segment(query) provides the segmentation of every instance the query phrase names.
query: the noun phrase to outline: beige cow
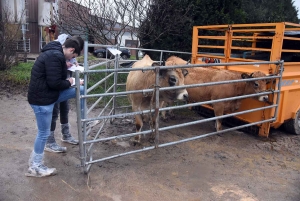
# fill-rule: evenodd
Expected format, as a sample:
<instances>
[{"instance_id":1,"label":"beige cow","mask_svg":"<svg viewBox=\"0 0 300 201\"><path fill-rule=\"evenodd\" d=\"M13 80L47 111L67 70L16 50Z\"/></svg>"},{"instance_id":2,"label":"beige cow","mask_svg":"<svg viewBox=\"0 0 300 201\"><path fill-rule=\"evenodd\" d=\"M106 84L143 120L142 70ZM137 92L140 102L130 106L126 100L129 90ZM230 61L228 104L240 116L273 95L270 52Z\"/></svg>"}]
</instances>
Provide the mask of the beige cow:
<instances>
[{"instance_id":1,"label":"beige cow","mask_svg":"<svg viewBox=\"0 0 300 201\"><path fill-rule=\"evenodd\" d=\"M155 71L132 71L128 74L126 86L126 91L141 90L152 88L154 88L155 82ZM188 73L188 71L184 69L161 69L159 73L160 75L159 79L159 83L160 87L180 86L184 86L184 78ZM128 94L128 98L132 106L132 110L135 112L139 111L148 110L151 108L155 108L155 97L152 92L146 95L142 93L135 93L131 94ZM174 90L160 91L159 98L160 106L164 100L165 101L183 100L188 98L188 94L186 89L176 89ZM145 55L142 60L137 61L133 64L132 68L142 68L146 67L157 66L158 64L153 61L148 55ZM135 115L136 129L137 133L141 131L143 126L142 116L139 114ZM135 143L140 143L140 135L137 135L134 140Z\"/></svg>"},{"instance_id":2,"label":"beige cow","mask_svg":"<svg viewBox=\"0 0 300 201\"><path fill-rule=\"evenodd\" d=\"M187 88L189 96L189 102L200 102L219 99L232 97L256 93L262 92L266 90L267 80L257 80L253 81L241 82L234 83L192 88ZM189 74L185 77L184 84L187 85L221 81L232 80L236 80L240 79L266 77L266 74L259 71L256 71L250 74L236 72L222 69L196 67L198 68L189 68ZM220 116L226 113L234 112L239 109L241 102L241 98L236 100L218 102L212 104L214 110L215 116ZM186 61L180 58L172 56L166 61L166 65L169 65L168 61L172 61L172 65L183 65L187 63ZM222 130L221 119L217 119L216 122L216 130L218 131ZM268 100L267 94L262 96L255 97L260 101L264 101Z\"/></svg>"}]
</instances>

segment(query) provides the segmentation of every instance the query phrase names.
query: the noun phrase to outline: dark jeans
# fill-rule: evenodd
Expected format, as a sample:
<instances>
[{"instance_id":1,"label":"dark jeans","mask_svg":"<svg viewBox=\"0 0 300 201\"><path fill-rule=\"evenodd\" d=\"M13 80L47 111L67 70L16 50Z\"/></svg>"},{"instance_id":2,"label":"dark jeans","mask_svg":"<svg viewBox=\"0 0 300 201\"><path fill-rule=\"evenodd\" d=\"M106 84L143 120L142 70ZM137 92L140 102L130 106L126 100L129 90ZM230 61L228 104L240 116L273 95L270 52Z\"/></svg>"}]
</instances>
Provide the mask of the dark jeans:
<instances>
[{"instance_id":1,"label":"dark jeans","mask_svg":"<svg viewBox=\"0 0 300 201\"><path fill-rule=\"evenodd\" d=\"M60 122L61 124L65 124L69 122L68 121L69 105L68 101L69 100L58 103L55 103L53 110L52 116L51 127L51 131L54 131L56 127L56 122L58 118L58 114L60 113Z\"/></svg>"}]
</instances>

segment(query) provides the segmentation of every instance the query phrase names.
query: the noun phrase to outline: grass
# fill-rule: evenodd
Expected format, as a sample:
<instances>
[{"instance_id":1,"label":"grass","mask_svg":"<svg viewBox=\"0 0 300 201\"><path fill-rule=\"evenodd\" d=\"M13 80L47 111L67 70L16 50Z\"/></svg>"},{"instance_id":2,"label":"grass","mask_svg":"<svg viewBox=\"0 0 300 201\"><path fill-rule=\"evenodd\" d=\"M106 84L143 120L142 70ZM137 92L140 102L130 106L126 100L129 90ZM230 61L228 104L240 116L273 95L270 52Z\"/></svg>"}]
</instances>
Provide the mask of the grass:
<instances>
[{"instance_id":1,"label":"grass","mask_svg":"<svg viewBox=\"0 0 300 201\"><path fill-rule=\"evenodd\" d=\"M12 83L12 84L19 85L28 86L29 84L32 66L33 66L34 62L28 62L26 63L22 62L17 65L13 66L9 69L5 71L0 71L0 75L4 81L8 81ZM111 76L111 77L107 79L105 83L101 84L91 91L89 94L100 94L105 93L105 92L108 88L114 84L114 76ZM103 79L109 73L90 73L88 76L88 88L92 86L96 83ZM126 97L119 97L115 100L117 100L117 105L121 105L128 104L128 101ZM127 75L128 74L119 74L118 77L118 83L126 83ZM125 86L118 86L116 91L125 91ZM87 103L93 103L99 98L89 98ZM101 105L106 103L111 97L105 97L101 103ZM77 59L79 63L83 62L83 56L82 56ZM103 66L98 67L94 69L104 69L107 67ZM89 60L92 60L96 58L92 56L89 56ZM81 74L82 78L83 74Z\"/></svg>"},{"instance_id":2,"label":"grass","mask_svg":"<svg viewBox=\"0 0 300 201\"><path fill-rule=\"evenodd\" d=\"M100 94L105 93L107 89L111 87L114 83L114 76L112 75L103 83L99 85L88 94ZM87 86L88 88L92 86L104 78L109 74L112 72L108 73L102 72L104 73L92 73L88 75L88 84ZM127 78L127 74L118 74L118 81L117 79L118 84L121 84L126 83ZM120 105L128 104L127 98L121 97L119 98L117 98L117 104ZM116 90L117 92L124 91L125 91L125 86L118 86ZM111 97L106 96L103 100L103 103L106 103ZM99 98L89 98L88 101L90 103L95 101ZM107 68L104 66L100 66L92 70L98 70ZM108 92L112 92L112 90L111 90Z\"/></svg>"},{"instance_id":3,"label":"grass","mask_svg":"<svg viewBox=\"0 0 300 201\"><path fill-rule=\"evenodd\" d=\"M30 76L32 67L34 63L32 62L28 62L26 63L22 62L15 66L13 66L9 69L5 71L0 72L1 76L6 80L19 85L28 85L30 80Z\"/></svg>"},{"instance_id":4,"label":"grass","mask_svg":"<svg viewBox=\"0 0 300 201\"><path fill-rule=\"evenodd\" d=\"M84 63L84 56L82 55L76 58L76 59L78 63ZM88 54L88 61L97 59L98 58L92 55L94 54L89 53Z\"/></svg>"}]
</instances>

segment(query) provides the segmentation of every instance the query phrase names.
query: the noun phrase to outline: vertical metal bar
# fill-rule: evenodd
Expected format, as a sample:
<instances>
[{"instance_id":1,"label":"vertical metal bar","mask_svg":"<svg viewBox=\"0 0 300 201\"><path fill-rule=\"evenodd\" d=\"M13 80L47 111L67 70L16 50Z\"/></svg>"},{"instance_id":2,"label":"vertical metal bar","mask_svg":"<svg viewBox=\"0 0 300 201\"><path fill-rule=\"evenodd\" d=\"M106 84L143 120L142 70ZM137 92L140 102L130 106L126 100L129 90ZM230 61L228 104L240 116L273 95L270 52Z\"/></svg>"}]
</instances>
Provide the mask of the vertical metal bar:
<instances>
[{"instance_id":1,"label":"vertical metal bar","mask_svg":"<svg viewBox=\"0 0 300 201\"><path fill-rule=\"evenodd\" d=\"M79 72L77 69L75 72L76 91L76 102L77 120L77 125L78 133L79 145L80 159L82 170L83 171L84 171L85 161L85 151L84 149L85 145L83 145L83 140L84 142L83 136L84 136L82 132L81 115L80 98L80 85L79 76Z\"/></svg>"},{"instance_id":2,"label":"vertical metal bar","mask_svg":"<svg viewBox=\"0 0 300 201\"><path fill-rule=\"evenodd\" d=\"M115 69L114 74L114 83L113 92L115 93L117 90L118 75L118 71L117 70L119 66L119 63L120 55L116 54L115 56L114 69ZM113 106L112 110L113 108L112 112L113 116L115 114L116 102L116 97L114 94L113 99ZM119 44L117 47L118 51L120 48ZM114 119L109 120L112 122Z\"/></svg>"},{"instance_id":3,"label":"vertical metal bar","mask_svg":"<svg viewBox=\"0 0 300 201\"><path fill-rule=\"evenodd\" d=\"M281 63L280 62L280 67L279 72L280 76L278 84L278 89L279 93L277 94L276 103L278 106L276 107L275 108L274 118L277 119L278 114L278 110L280 97L281 91L282 75L284 68L284 61L280 61Z\"/></svg>"},{"instance_id":4,"label":"vertical metal bar","mask_svg":"<svg viewBox=\"0 0 300 201\"><path fill-rule=\"evenodd\" d=\"M77 118L78 134L80 153L80 157L82 170L84 173L86 158L86 146L83 144L86 139L86 122L82 123L80 119L85 119L87 115L86 112L87 112L86 99L82 99L84 107L83 108L79 107L81 106L80 101L81 103L80 90L79 71L76 71L76 84L77 90L76 94L77 94L76 100L78 101L77 104ZM88 71L88 41L84 41L84 71ZM86 95L87 87L87 75L88 74L84 73L84 95Z\"/></svg>"},{"instance_id":5,"label":"vertical metal bar","mask_svg":"<svg viewBox=\"0 0 300 201\"><path fill-rule=\"evenodd\" d=\"M194 64L197 62L195 61L198 53L198 45L200 41L199 41L200 39L198 37L198 29L195 25L193 28L192 43L192 48L191 63Z\"/></svg>"},{"instance_id":6,"label":"vertical metal bar","mask_svg":"<svg viewBox=\"0 0 300 201\"><path fill-rule=\"evenodd\" d=\"M156 67L155 70L155 101L155 132L155 148L158 148L159 142L159 105L160 107L159 100L159 75L160 67ZM151 102L150 104L152 104ZM151 113L150 115L152 115Z\"/></svg>"},{"instance_id":7,"label":"vertical metal bar","mask_svg":"<svg viewBox=\"0 0 300 201\"><path fill-rule=\"evenodd\" d=\"M160 58L160 66L162 62L163 52L163 51L161 51Z\"/></svg>"}]
</instances>

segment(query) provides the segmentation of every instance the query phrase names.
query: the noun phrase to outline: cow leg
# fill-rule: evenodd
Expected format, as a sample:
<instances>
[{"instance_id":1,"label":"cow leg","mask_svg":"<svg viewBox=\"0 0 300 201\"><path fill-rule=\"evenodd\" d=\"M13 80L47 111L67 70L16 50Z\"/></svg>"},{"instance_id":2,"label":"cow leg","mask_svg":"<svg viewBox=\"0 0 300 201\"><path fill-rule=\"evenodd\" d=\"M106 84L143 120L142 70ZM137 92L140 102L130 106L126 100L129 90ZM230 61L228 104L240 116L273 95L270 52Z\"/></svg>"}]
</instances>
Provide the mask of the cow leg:
<instances>
[{"instance_id":1,"label":"cow leg","mask_svg":"<svg viewBox=\"0 0 300 201\"><path fill-rule=\"evenodd\" d=\"M166 110L164 111L161 112L161 113L163 121L167 121L168 119L166 114L167 112ZM167 104L169 106L172 105L172 102L165 103L167 102L163 101L162 102L160 106L160 108L162 108L166 107ZM169 115L171 119L175 119L175 116L173 110L168 110L168 112Z\"/></svg>"},{"instance_id":2,"label":"cow leg","mask_svg":"<svg viewBox=\"0 0 300 201\"><path fill-rule=\"evenodd\" d=\"M163 121L167 121L166 114L166 109L165 111L161 111L161 114ZM160 108L164 108L166 105L165 101L162 101L160 104Z\"/></svg>"},{"instance_id":3,"label":"cow leg","mask_svg":"<svg viewBox=\"0 0 300 201\"><path fill-rule=\"evenodd\" d=\"M213 106L214 112L216 117L221 116L224 114L224 104L222 103L217 103L213 104ZM215 123L216 132L217 131L223 130L222 129L222 119L217 119Z\"/></svg>"},{"instance_id":4,"label":"cow leg","mask_svg":"<svg viewBox=\"0 0 300 201\"><path fill-rule=\"evenodd\" d=\"M136 115L135 114L136 128L136 132L141 132L143 125L143 123L142 118L140 114ZM136 135L134 138L134 144L140 144L141 136L142 135Z\"/></svg>"},{"instance_id":5,"label":"cow leg","mask_svg":"<svg viewBox=\"0 0 300 201\"><path fill-rule=\"evenodd\" d=\"M172 111L170 108L169 113L171 119L175 119L175 115L173 111L173 109Z\"/></svg>"},{"instance_id":6,"label":"cow leg","mask_svg":"<svg viewBox=\"0 0 300 201\"><path fill-rule=\"evenodd\" d=\"M150 127L150 129L155 129L155 122L156 124L155 119L155 115L152 115L152 121L149 121ZM150 135L149 142L153 143L155 139L155 132L152 132Z\"/></svg>"}]
</instances>

